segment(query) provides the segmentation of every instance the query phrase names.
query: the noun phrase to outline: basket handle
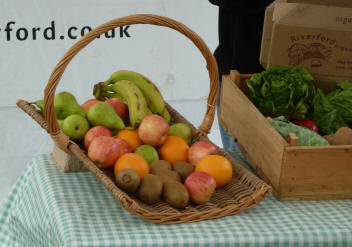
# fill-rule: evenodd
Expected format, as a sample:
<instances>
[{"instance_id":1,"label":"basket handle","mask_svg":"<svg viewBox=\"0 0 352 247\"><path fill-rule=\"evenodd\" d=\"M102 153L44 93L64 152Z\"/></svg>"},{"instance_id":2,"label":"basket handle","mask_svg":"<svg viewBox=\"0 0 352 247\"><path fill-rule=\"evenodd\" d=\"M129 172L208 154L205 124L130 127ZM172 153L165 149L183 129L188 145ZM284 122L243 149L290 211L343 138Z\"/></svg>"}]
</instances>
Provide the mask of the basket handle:
<instances>
[{"instance_id":1,"label":"basket handle","mask_svg":"<svg viewBox=\"0 0 352 247\"><path fill-rule=\"evenodd\" d=\"M196 46L199 49L206 61L210 80L210 91L208 96L206 112L202 122L197 131L201 134L208 134L213 122L216 108L216 102L218 94L218 70L216 60L203 40L193 31L181 23L172 19L162 16L146 14L137 14L114 19L95 28L84 36L69 49L55 67L50 77L44 92L44 116L47 123L49 132L55 144L62 149L68 151L68 146L71 142L68 136L65 135L59 127L56 119L56 115L54 107L54 98L56 88L68 64L77 53L100 35L101 35L108 31L121 26L137 24L148 24L168 27L177 31L189 38Z\"/></svg>"}]
</instances>

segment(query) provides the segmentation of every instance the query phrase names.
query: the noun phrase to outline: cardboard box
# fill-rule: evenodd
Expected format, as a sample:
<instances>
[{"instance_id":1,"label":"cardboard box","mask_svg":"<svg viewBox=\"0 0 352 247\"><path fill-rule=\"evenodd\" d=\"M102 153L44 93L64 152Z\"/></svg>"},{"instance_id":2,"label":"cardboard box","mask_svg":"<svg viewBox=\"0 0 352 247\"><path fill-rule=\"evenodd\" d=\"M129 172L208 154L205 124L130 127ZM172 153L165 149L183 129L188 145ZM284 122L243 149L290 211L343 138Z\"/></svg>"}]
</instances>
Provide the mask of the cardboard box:
<instances>
[{"instance_id":1,"label":"cardboard box","mask_svg":"<svg viewBox=\"0 0 352 247\"><path fill-rule=\"evenodd\" d=\"M335 84L339 82L347 79L352 81L352 1L342 0L279 0L270 5L266 10L260 59L261 64L266 68L277 65L283 65L294 66L301 65L307 69L319 83L319 87L327 92L335 89Z\"/></svg>"},{"instance_id":2,"label":"cardboard box","mask_svg":"<svg viewBox=\"0 0 352 247\"><path fill-rule=\"evenodd\" d=\"M290 3L296 3L311 4L322 5L336 7L345 7L352 8L352 1L350 0L288 0L285 2Z\"/></svg>"}]
</instances>

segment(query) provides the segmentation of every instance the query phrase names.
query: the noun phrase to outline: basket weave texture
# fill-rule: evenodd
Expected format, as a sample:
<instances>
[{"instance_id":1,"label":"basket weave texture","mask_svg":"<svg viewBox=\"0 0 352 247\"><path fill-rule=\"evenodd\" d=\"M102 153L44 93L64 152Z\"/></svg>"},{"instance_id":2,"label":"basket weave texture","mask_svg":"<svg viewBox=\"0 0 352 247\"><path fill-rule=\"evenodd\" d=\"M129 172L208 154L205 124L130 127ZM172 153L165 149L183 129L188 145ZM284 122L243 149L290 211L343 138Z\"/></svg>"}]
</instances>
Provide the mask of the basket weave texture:
<instances>
[{"instance_id":1,"label":"basket weave texture","mask_svg":"<svg viewBox=\"0 0 352 247\"><path fill-rule=\"evenodd\" d=\"M86 152L77 144L69 139L58 126L54 104L55 90L68 64L77 53L100 35L110 30L121 26L137 24L148 24L168 27L180 32L193 42L205 58L210 79L210 90L207 103L207 108L201 125L196 128L166 102L166 106L172 118L171 123L186 123L192 128L192 143L203 140L209 141L207 136L212 125L214 118L218 93L218 71L215 59L204 42L197 34L180 22L162 16L138 14L115 19L99 26L83 37L69 49L55 67L52 73L44 92L44 112L37 110L32 104L22 100L18 100L17 105L51 135L56 146L79 159L86 167L120 203L125 210L151 222L165 224L192 222L221 217L234 214L240 211L257 205L270 191L270 186L244 168L225 152L221 149L219 153L229 159L233 167L234 173L233 177L229 183L223 187L217 189L208 203L201 205L191 204L183 209L176 209L162 201L152 205L148 205L142 202L135 196L127 194L115 185L112 169L99 169L87 156Z\"/></svg>"}]
</instances>

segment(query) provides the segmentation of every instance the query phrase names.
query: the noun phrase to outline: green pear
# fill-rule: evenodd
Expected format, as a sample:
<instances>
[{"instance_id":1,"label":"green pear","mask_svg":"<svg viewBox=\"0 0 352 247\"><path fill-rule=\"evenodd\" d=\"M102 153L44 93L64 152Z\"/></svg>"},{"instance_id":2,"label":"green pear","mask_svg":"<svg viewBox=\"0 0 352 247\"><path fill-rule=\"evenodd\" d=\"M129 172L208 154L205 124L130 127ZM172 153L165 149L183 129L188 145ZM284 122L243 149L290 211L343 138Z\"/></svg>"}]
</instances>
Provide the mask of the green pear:
<instances>
[{"instance_id":1,"label":"green pear","mask_svg":"<svg viewBox=\"0 0 352 247\"><path fill-rule=\"evenodd\" d=\"M64 119L57 119L59 127L60 127L62 130L63 126Z\"/></svg>"},{"instance_id":2,"label":"green pear","mask_svg":"<svg viewBox=\"0 0 352 247\"><path fill-rule=\"evenodd\" d=\"M91 107L89 108L87 116L88 116L88 120L92 125L97 126L104 126L111 129L121 129L125 128L125 125L123 121L116 113L113 107L109 104L105 102L98 102Z\"/></svg>"},{"instance_id":3,"label":"green pear","mask_svg":"<svg viewBox=\"0 0 352 247\"><path fill-rule=\"evenodd\" d=\"M62 129L65 134L72 140L79 141L77 140L81 140L85 137L84 136L89 129L89 124L86 118L78 114L73 114L65 118L65 119L62 124Z\"/></svg>"},{"instance_id":4,"label":"green pear","mask_svg":"<svg viewBox=\"0 0 352 247\"><path fill-rule=\"evenodd\" d=\"M37 100L35 103L35 104L42 112L44 109L44 101L42 98L41 100Z\"/></svg>"},{"instance_id":5,"label":"green pear","mask_svg":"<svg viewBox=\"0 0 352 247\"><path fill-rule=\"evenodd\" d=\"M187 124L181 123L175 123L170 126L169 132L169 136L178 136L182 138L188 143L190 142L191 136L191 129Z\"/></svg>"},{"instance_id":6,"label":"green pear","mask_svg":"<svg viewBox=\"0 0 352 247\"><path fill-rule=\"evenodd\" d=\"M60 119L64 119L69 116L73 114L78 114L84 117L86 116L84 110L81 105L79 105L75 98L71 93L67 92L61 92L57 94L56 93L54 100L54 106L56 113L57 118Z\"/></svg>"}]
</instances>

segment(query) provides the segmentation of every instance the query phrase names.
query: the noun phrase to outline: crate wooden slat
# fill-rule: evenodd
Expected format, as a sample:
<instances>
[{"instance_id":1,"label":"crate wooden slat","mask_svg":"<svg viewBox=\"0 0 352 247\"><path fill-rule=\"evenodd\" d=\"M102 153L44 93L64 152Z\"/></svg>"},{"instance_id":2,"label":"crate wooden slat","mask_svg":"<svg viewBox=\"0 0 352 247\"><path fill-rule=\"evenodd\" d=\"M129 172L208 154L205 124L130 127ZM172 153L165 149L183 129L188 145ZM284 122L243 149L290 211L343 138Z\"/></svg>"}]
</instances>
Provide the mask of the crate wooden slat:
<instances>
[{"instance_id":1,"label":"crate wooden slat","mask_svg":"<svg viewBox=\"0 0 352 247\"><path fill-rule=\"evenodd\" d=\"M280 191L284 198L287 194L287 200L299 198L306 199L315 199L315 193L318 197L318 199L341 199L352 198L352 147L345 145L334 146L308 147L287 147L284 154L283 165L281 177Z\"/></svg>"},{"instance_id":2,"label":"crate wooden slat","mask_svg":"<svg viewBox=\"0 0 352 247\"><path fill-rule=\"evenodd\" d=\"M244 155L251 164L255 164L255 167L262 177L264 175L271 177L270 181L273 186L277 188L279 184L281 165L281 161L285 145L289 145L285 141L270 125L257 109L250 101L241 89L233 83L230 76L224 76L222 81L220 119L221 123L226 131L232 135L245 149ZM237 83L244 85L242 80L238 80ZM259 152L264 148L265 146L266 152Z\"/></svg>"}]
</instances>

